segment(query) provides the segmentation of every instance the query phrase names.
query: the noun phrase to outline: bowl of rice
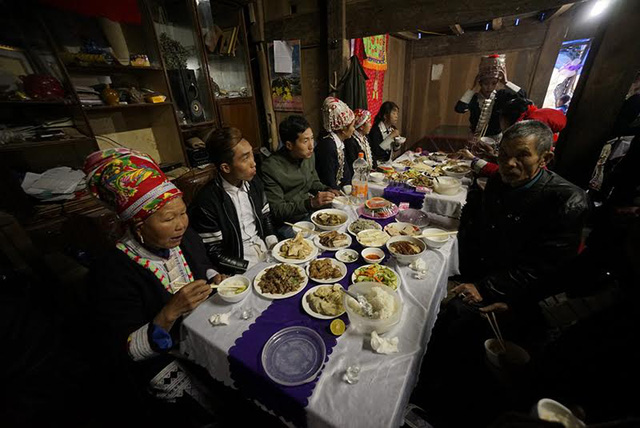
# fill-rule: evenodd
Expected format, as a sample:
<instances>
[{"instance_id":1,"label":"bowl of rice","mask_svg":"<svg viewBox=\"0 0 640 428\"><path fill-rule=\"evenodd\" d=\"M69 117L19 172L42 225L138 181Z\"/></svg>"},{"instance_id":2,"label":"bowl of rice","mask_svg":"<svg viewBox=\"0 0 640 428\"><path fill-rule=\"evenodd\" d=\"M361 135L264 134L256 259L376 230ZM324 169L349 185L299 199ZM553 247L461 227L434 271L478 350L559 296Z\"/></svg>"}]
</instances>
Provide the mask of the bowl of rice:
<instances>
[{"instance_id":1,"label":"bowl of rice","mask_svg":"<svg viewBox=\"0 0 640 428\"><path fill-rule=\"evenodd\" d=\"M371 309L368 313L358 302L348 295L344 294L344 304L350 323L350 327L363 334L368 334L374 331L380 334L387 332L400 322L403 306L398 293L396 293L389 287L382 286L378 283L372 282L361 282L350 285L348 289L354 295L359 296L361 301L366 301L371 305Z\"/></svg>"}]
</instances>

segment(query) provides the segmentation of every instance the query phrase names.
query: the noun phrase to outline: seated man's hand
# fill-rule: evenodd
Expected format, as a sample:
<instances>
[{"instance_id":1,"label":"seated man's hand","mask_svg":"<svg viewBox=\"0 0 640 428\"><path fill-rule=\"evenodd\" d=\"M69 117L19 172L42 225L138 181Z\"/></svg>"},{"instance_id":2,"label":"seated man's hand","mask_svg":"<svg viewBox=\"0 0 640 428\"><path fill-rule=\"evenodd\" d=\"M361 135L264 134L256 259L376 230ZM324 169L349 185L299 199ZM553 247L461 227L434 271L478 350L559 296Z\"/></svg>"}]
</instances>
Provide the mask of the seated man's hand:
<instances>
[{"instance_id":1,"label":"seated man's hand","mask_svg":"<svg viewBox=\"0 0 640 428\"><path fill-rule=\"evenodd\" d=\"M334 196L340 196L342 195L340 191L335 189L329 189L328 191L332 193L333 193Z\"/></svg>"},{"instance_id":2,"label":"seated man's hand","mask_svg":"<svg viewBox=\"0 0 640 428\"><path fill-rule=\"evenodd\" d=\"M319 208L326 205L330 204L333 200L335 196L333 192L327 191L319 191L315 196L311 198L311 208Z\"/></svg>"},{"instance_id":3,"label":"seated man's hand","mask_svg":"<svg viewBox=\"0 0 640 428\"><path fill-rule=\"evenodd\" d=\"M465 303L477 303L482 301L483 299L474 284L468 283L464 283L459 285L452 290L452 293L458 297L462 298Z\"/></svg>"},{"instance_id":4,"label":"seated man's hand","mask_svg":"<svg viewBox=\"0 0 640 428\"><path fill-rule=\"evenodd\" d=\"M228 278L228 275L220 274L218 274L213 277L213 283L217 285L221 283L224 279Z\"/></svg>"},{"instance_id":5,"label":"seated man's hand","mask_svg":"<svg viewBox=\"0 0 640 428\"><path fill-rule=\"evenodd\" d=\"M475 156L467 149L462 149L457 152L463 159L472 160Z\"/></svg>"}]
</instances>

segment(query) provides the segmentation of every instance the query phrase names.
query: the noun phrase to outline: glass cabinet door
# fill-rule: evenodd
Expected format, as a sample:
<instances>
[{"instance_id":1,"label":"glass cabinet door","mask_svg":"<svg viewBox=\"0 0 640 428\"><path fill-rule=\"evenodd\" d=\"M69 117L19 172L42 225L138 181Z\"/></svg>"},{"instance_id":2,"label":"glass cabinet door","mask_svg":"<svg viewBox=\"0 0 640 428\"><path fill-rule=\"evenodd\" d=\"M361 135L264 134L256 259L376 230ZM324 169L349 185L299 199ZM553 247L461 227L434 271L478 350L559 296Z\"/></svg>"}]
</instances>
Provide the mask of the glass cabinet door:
<instances>
[{"instance_id":1,"label":"glass cabinet door","mask_svg":"<svg viewBox=\"0 0 640 428\"><path fill-rule=\"evenodd\" d=\"M208 74L206 72L197 31L197 23L194 19L194 12L191 0L152 0L148 2L158 38L160 49L165 65L180 125L189 125L213 120L213 111L207 83Z\"/></svg>"},{"instance_id":2,"label":"glass cabinet door","mask_svg":"<svg viewBox=\"0 0 640 428\"><path fill-rule=\"evenodd\" d=\"M245 31L243 23L243 16L241 10L237 7L226 5L221 2L213 2L209 0L197 0L197 6L205 49L213 91L217 99L251 98L253 94L248 60L249 55L246 49Z\"/></svg>"}]
</instances>

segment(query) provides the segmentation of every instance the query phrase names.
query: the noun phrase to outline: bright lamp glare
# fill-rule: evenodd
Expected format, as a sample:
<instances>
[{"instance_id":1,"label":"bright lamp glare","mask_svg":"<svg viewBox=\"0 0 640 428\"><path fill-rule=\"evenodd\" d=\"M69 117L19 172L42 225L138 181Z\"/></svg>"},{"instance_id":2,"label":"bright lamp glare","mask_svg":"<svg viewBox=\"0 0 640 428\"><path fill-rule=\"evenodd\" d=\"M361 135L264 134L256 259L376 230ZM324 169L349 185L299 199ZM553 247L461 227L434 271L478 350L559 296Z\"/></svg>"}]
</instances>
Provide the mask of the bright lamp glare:
<instances>
[{"instance_id":1,"label":"bright lamp glare","mask_svg":"<svg viewBox=\"0 0 640 428\"><path fill-rule=\"evenodd\" d=\"M611 1L612 0L597 0L593 6L590 13L589 17L594 17L599 15L610 5Z\"/></svg>"}]
</instances>

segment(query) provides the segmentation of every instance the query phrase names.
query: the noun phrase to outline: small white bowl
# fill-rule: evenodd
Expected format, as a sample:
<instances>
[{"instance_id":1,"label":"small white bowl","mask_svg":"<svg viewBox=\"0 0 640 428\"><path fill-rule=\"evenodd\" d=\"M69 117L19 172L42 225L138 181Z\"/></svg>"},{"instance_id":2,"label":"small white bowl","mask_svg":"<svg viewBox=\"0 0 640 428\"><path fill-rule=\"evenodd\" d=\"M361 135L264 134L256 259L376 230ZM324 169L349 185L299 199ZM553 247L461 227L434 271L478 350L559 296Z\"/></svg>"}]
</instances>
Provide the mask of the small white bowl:
<instances>
[{"instance_id":1,"label":"small white bowl","mask_svg":"<svg viewBox=\"0 0 640 428\"><path fill-rule=\"evenodd\" d=\"M361 251L361 255L363 259L365 262L370 264L381 263L384 258L385 258L385 254L384 251L379 248L369 247L367 247ZM371 259L366 256L370 256L371 255L376 255L379 257L375 259Z\"/></svg>"},{"instance_id":2,"label":"small white bowl","mask_svg":"<svg viewBox=\"0 0 640 428\"><path fill-rule=\"evenodd\" d=\"M384 180L385 174L381 172L371 172L370 175L371 182L380 183Z\"/></svg>"},{"instance_id":3,"label":"small white bowl","mask_svg":"<svg viewBox=\"0 0 640 428\"><path fill-rule=\"evenodd\" d=\"M345 210L347 206L353 206L354 204L350 198L349 196L336 196L332 201L332 207L335 209L341 210Z\"/></svg>"},{"instance_id":4,"label":"small white bowl","mask_svg":"<svg viewBox=\"0 0 640 428\"><path fill-rule=\"evenodd\" d=\"M440 248L448 242L452 235L445 236L433 237L427 237L426 235L446 232L445 230L437 228L425 228L419 236L425 242L429 248Z\"/></svg>"},{"instance_id":5,"label":"small white bowl","mask_svg":"<svg viewBox=\"0 0 640 428\"><path fill-rule=\"evenodd\" d=\"M311 221L313 222L317 229L327 231L331 231L340 229L347 221L348 217L344 211L337 209L324 209L314 212L311 216ZM324 213L327 214L331 214L340 216L342 221L338 224L333 226L325 225L320 224L317 220L317 216Z\"/></svg>"},{"instance_id":6,"label":"small white bowl","mask_svg":"<svg viewBox=\"0 0 640 428\"><path fill-rule=\"evenodd\" d=\"M500 368L524 366L529 362L530 356L528 352L520 346L508 341L504 341L506 352L501 348L500 343L496 338L486 339L484 343L485 350L488 360L496 367Z\"/></svg>"},{"instance_id":7,"label":"small white bowl","mask_svg":"<svg viewBox=\"0 0 640 428\"><path fill-rule=\"evenodd\" d=\"M453 177L449 177L446 176L442 177L438 177L438 179L434 181L434 189L437 193L445 195L453 195L457 194L460 190L462 185L460 179Z\"/></svg>"},{"instance_id":8,"label":"small white bowl","mask_svg":"<svg viewBox=\"0 0 640 428\"><path fill-rule=\"evenodd\" d=\"M307 221L300 221L295 223L295 225L309 229L315 231L316 229L315 225L311 222ZM294 232L302 232L305 239L313 235L311 232L307 232L303 230L294 228Z\"/></svg>"},{"instance_id":9,"label":"small white bowl","mask_svg":"<svg viewBox=\"0 0 640 428\"><path fill-rule=\"evenodd\" d=\"M386 246L389 253L393 255L400 264L409 264L419 258L426 252L427 246L424 242L419 239L415 237L407 236L395 236L386 241ZM416 245L420 248L420 252L416 254L406 255L397 253L390 245L396 242L400 242L401 241L405 241L410 242Z\"/></svg>"},{"instance_id":10,"label":"small white bowl","mask_svg":"<svg viewBox=\"0 0 640 428\"><path fill-rule=\"evenodd\" d=\"M585 423L573 414L573 412L560 403L554 400L546 398L539 400L535 408L535 416L542 420L550 422L561 422L565 427L572 428L581 428L585 427Z\"/></svg>"},{"instance_id":11,"label":"small white bowl","mask_svg":"<svg viewBox=\"0 0 640 428\"><path fill-rule=\"evenodd\" d=\"M350 249L342 249L338 251L337 251L335 256L337 260L338 260L344 263L352 263L358 260L358 253L356 250Z\"/></svg>"},{"instance_id":12,"label":"small white bowl","mask_svg":"<svg viewBox=\"0 0 640 428\"><path fill-rule=\"evenodd\" d=\"M240 275L236 275L223 280L218 286L231 285L243 285L247 288L239 293L229 290L224 290L218 289L218 294L222 300L231 303L236 303L242 300L249 294L251 286L251 281L247 277Z\"/></svg>"}]
</instances>

